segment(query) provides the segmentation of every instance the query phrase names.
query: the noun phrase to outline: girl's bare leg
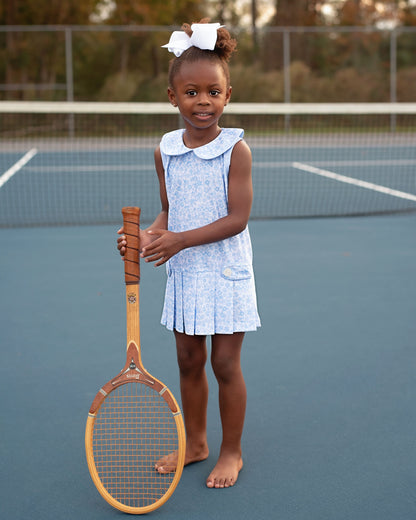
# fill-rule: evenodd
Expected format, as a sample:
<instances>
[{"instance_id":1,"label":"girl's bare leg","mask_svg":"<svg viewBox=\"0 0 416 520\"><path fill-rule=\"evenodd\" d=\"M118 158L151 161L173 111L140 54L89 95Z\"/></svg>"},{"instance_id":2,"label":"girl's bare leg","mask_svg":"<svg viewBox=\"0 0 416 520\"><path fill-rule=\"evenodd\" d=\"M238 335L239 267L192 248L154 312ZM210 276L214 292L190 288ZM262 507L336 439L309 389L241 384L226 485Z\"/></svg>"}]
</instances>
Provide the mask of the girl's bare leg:
<instances>
[{"instance_id":1,"label":"girl's bare leg","mask_svg":"<svg viewBox=\"0 0 416 520\"><path fill-rule=\"evenodd\" d=\"M244 333L237 333L230 335L213 335L212 340L212 366L219 385L219 403L223 434L222 443L219 458L216 465L206 481L207 486L211 488L226 488L234 485L237 480L239 472L243 465L241 445L241 440L244 423L246 404L246 387L241 368L240 357Z\"/></svg>"},{"instance_id":2,"label":"girl's bare leg","mask_svg":"<svg viewBox=\"0 0 416 520\"><path fill-rule=\"evenodd\" d=\"M205 369L207 356L206 341L206 336L189 336L175 331L178 362L180 374L180 385L183 411L186 433L185 465L207 459L209 453L206 433L208 393L208 384ZM167 457L157 462L155 466L160 473L175 471L177 458L176 453L172 453Z\"/></svg>"}]
</instances>

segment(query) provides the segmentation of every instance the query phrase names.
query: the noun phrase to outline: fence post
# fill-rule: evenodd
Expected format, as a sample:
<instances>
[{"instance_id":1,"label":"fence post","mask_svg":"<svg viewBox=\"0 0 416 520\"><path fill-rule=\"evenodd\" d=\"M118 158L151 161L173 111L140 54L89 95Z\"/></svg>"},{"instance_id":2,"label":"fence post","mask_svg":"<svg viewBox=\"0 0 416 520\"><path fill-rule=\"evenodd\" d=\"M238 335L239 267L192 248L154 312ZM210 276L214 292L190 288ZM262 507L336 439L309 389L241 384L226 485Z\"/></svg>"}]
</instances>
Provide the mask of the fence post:
<instances>
[{"instance_id":1,"label":"fence post","mask_svg":"<svg viewBox=\"0 0 416 520\"><path fill-rule=\"evenodd\" d=\"M397 35L396 30L397 29L393 28L390 34L390 102L393 103L397 102ZM396 129L396 114L391 114L390 119L390 128L393 133Z\"/></svg>"},{"instance_id":2,"label":"fence post","mask_svg":"<svg viewBox=\"0 0 416 520\"><path fill-rule=\"evenodd\" d=\"M66 70L66 90L67 94L66 98L68 102L72 102L74 99L73 71L72 41L72 27L65 27L65 48ZM74 114L68 114L68 124L69 136L72 137L74 136Z\"/></svg>"},{"instance_id":3,"label":"fence post","mask_svg":"<svg viewBox=\"0 0 416 520\"><path fill-rule=\"evenodd\" d=\"M283 61L284 83L284 103L290 103L291 99L291 90L290 67L291 58L290 39L290 30L286 29L283 32ZM290 131L290 115L286 114L285 117L285 131Z\"/></svg>"}]
</instances>

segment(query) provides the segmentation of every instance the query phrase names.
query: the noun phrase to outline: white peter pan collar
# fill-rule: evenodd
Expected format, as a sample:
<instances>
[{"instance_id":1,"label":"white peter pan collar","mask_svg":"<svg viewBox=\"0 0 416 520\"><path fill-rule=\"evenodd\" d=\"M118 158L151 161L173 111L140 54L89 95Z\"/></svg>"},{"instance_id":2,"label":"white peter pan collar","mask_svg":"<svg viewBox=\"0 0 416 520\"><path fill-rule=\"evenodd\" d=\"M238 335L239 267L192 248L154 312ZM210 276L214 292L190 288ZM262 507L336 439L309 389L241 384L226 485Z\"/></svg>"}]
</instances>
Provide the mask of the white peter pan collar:
<instances>
[{"instance_id":1,"label":"white peter pan collar","mask_svg":"<svg viewBox=\"0 0 416 520\"><path fill-rule=\"evenodd\" d=\"M212 159L221 155L227 151L243 138L244 134L244 130L237 128L224 128L214 140L198 148L189 148L184 144L183 139L184 129L175 130L164 135L161 141L160 148L162 153L171 156L177 156L192 152L198 157L202 159Z\"/></svg>"}]
</instances>

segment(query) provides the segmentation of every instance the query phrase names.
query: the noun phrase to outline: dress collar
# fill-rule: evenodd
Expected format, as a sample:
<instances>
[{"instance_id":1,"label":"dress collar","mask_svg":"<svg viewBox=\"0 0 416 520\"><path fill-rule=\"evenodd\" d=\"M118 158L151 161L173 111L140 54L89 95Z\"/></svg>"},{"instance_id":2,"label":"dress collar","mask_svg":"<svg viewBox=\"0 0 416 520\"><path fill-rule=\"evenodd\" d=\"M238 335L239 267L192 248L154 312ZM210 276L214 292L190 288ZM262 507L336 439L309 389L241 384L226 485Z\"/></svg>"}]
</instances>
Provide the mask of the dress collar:
<instances>
[{"instance_id":1,"label":"dress collar","mask_svg":"<svg viewBox=\"0 0 416 520\"><path fill-rule=\"evenodd\" d=\"M237 128L226 128L221 130L220 134L212 141L198 148L189 148L184 144L183 139L184 129L175 130L164 135L161 142L160 147L162 153L172 156L176 156L192 152L201 159L212 159L221 155L235 145L238 141L242 139L244 134L244 130Z\"/></svg>"}]
</instances>

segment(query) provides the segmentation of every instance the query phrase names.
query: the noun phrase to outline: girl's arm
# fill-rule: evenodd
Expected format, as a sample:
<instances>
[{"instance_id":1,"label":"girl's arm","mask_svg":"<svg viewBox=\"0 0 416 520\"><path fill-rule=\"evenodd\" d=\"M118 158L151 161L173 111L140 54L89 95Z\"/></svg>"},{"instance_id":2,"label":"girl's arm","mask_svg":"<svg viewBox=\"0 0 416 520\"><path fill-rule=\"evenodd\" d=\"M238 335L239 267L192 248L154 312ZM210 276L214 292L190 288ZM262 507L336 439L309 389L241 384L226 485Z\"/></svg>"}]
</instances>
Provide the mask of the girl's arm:
<instances>
[{"instance_id":1,"label":"girl's arm","mask_svg":"<svg viewBox=\"0 0 416 520\"><path fill-rule=\"evenodd\" d=\"M238 141L233 150L229 172L228 201L228 215L212 223L196 229L178 233L174 233L166 230L166 226L158 228L154 224L147 230L148 234L156 236L156 240L142 249L142 257L145 257L147 262L157 261L156 266L162 265L170 258L181 250L190 247L219 241L235 235L243 231L247 225L251 209L253 195L251 169L252 158L250 149L244 141ZM162 207L162 213L168 206L164 180L163 167L156 156L161 153L157 150L155 156L156 167L159 177ZM158 170L158 160L161 171Z\"/></svg>"},{"instance_id":2,"label":"girl's arm","mask_svg":"<svg viewBox=\"0 0 416 520\"><path fill-rule=\"evenodd\" d=\"M160 212L152 224L147 228L143 230L140 230L140 242L142 251L145 248L157 239L157 235L152 235L148 232L153 229L163 230L167 230L168 206L168 202L165 185L163 166L159 148L155 149L155 166L159 180L161 204L162 208ZM126 239L124 235L124 228L122 227L117 232L120 236L117 240L120 255L125 256Z\"/></svg>"},{"instance_id":3,"label":"girl's arm","mask_svg":"<svg viewBox=\"0 0 416 520\"><path fill-rule=\"evenodd\" d=\"M151 234L148 232L154 229L158 229L167 230L168 222L168 211L169 207L165 183L164 170L159 146L157 147L154 153L155 166L159 182L159 186L161 206L161 211L158 215L154 221L145 231L145 233ZM152 237L152 242L156 239Z\"/></svg>"}]
</instances>

